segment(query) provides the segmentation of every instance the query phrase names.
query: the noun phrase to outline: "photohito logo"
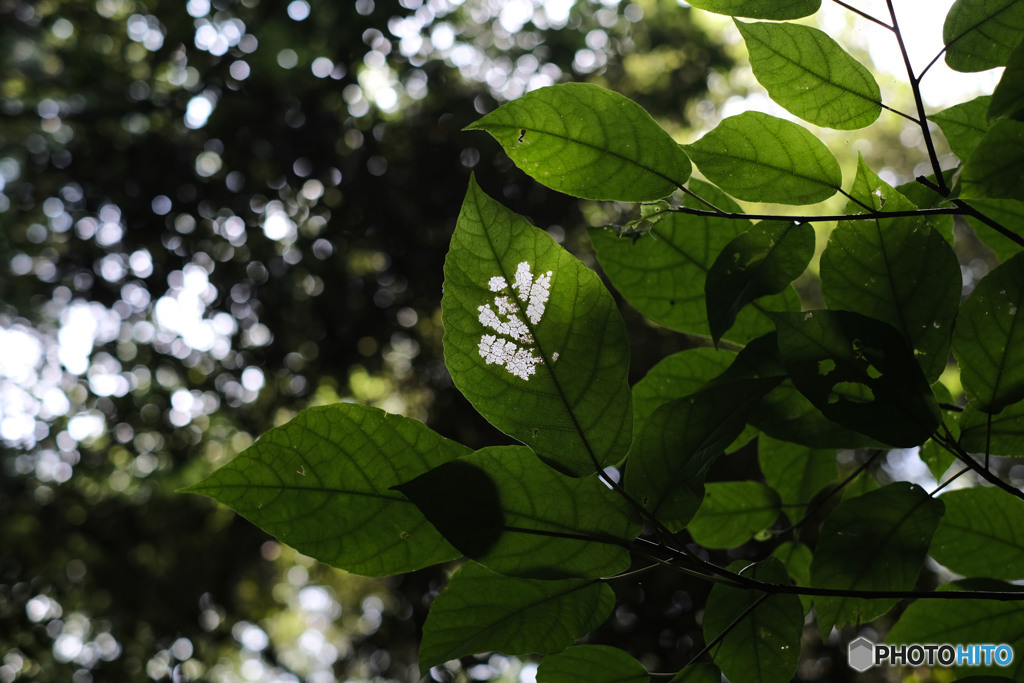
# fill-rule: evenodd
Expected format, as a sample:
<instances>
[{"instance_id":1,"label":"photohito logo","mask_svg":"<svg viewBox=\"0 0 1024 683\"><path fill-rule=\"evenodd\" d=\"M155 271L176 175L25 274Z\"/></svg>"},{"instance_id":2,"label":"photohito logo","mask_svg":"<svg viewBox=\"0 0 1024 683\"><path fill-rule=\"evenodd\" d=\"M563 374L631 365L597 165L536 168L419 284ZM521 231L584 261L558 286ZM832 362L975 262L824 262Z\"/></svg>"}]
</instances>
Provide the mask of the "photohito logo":
<instances>
[{"instance_id":1,"label":"photohito logo","mask_svg":"<svg viewBox=\"0 0 1024 683\"><path fill-rule=\"evenodd\" d=\"M1008 666L1013 662L1014 654L1012 647L1006 644L973 644L963 645L941 644L921 644L887 645L877 644L864 637L859 637L850 643L848 653L848 662L850 667L859 672L863 672L872 667L884 664L892 666L918 666L922 665L947 667L958 666Z\"/></svg>"}]
</instances>

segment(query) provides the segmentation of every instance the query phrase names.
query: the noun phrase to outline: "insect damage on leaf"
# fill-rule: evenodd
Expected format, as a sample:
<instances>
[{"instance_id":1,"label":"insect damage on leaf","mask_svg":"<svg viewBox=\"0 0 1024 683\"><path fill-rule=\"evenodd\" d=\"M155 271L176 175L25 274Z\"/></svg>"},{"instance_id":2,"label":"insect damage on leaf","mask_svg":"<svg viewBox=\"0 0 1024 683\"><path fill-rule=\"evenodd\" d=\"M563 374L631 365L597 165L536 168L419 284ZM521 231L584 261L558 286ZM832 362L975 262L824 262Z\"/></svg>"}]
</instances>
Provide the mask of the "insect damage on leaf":
<instances>
[{"instance_id":1,"label":"insect damage on leaf","mask_svg":"<svg viewBox=\"0 0 1024 683\"><path fill-rule=\"evenodd\" d=\"M529 263L525 261L518 264L513 285L518 300L501 293L509 291L509 286L504 277L492 276L488 282L489 291L497 293L493 302L497 312L488 303L478 307L479 323L498 334L483 334L479 344L479 355L489 364L498 364L506 368L508 372L525 380L535 373L535 365L544 362L542 358L534 355L534 339L524 319L520 302L526 304L525 317L532 324L537 325L543 316L549 296L552 272L548 271L534 279Z\"/></svg>"}]
</instances>

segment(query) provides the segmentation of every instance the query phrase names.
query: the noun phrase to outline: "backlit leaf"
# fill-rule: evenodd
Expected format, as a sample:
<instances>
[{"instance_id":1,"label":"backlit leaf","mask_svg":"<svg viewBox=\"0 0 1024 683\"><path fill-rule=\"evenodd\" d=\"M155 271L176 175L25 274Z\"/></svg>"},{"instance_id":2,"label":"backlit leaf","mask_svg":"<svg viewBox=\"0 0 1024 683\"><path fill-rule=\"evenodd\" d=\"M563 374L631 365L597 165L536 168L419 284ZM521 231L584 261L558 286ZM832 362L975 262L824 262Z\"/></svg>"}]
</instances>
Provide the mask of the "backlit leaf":
<instances>
[{"instance_id":1,"label":"backlit leaf","mask_svg":"<svg viewBox=\"0 0 1024 683\"><path fill-rule=\"evenodd\" d=\"M396 488L411 499L454 547L492 570L506 575L543 579L610 576L629 567L628 544L641 530L626 500L595 478L576 479L562 474L540 461L529 448L514 446L485 448L454 462L446 463Z\"/></svg>"},{"instance_id":2,"label":"backlit leaf","mask_svg":"<svg viewBox=\"0 0 1024 683\"><path fill-rule=\"evenodd\" d=\"M973 577L986 577L1007 580L1024 579L1024 501L1000 489L992 487L974 487L942 493L940 499L945 506L945 513L932 541L930 553L936 560L958 574Z\"/></svg>"},{"instance_id":3,"label":"backlit leaf","mask_svg":"<svg viewBox=\"0 0 1024 683\"><path fill-rule=\"evenodd\" d=\"M1010 55L1004 72L992 95L991 103L988 110L988 118L992 119L1002 116L1017 118L1019 113L1024 110L1024 42L1020 42Z\"/></svg>"},{"instance_id":4,"label":"backlit leaf","mask_svg":"<svg viewBox=\"0 0 1024 683\"><path fill-rule=\"evenodd\" d=\"M456 558L461 554L446 542L413 504L391 488L405 480L470 453L469 449L436 434L420 422L363 405L339 404L302 410L293 420L262 435L258 441L208 478L184 490L217 499L285 543L318 560L362 575L383 576L406 572Z\"/></svg>"},{"instance_id":5,"label":"backlit leaf","mask_svg":"<svg viewBox=\"0 0 1024 683\"><path fill-rule=\"evenodd\" d=\"M737 26L747 46L754 75L773 100L798 117L820 126L848 130L863 128L876 120L882 111L880 88L871 73L822 30L794 23L745 23L736 21Z\"/></svg>"},{"instance_id":6,"label":"backlit leaf","mask_svg":"<svg viewBox=\"0 0 1024 683\"><path fill-rule=\"evenodd\" d=\"M955 253L946 241L920 217L902 217L887 219L840 221L821 256L820 269L823 293L829 308L856 312L888 323L898 330L910 346L927 379L934 382L946 368L953 326L961 295L960 267ZM880 212L915 210L915 206L871 171L861 159L851 195ZM862 209L851 201L846 211L856 213Z\"/></svg>"},{"instance_id":7,"label":"backlit leaf","mask_svg":"<svg viewBox=\"0 0 1024 683\"><path fill-rule=\"evenodd\" d=\"M1020 239L1024 239L1024 202L1014 200L977 198L969 200L968 204L1004 227L1011 233L1017 235ZM979 220L968 215L966 218L976 236L988 247L992 250L1000 262L1006 261L1024 250L1021 244Z\"/></svg>"},{"instance_id":8,"label":"backlit leaf","mask_svg":"<svg viewBox=\"0 0 1024 683\"><path fill-rule=\"evenodd\" d=\"M931 115L929 119L938 124L947 140L952 151L964 162L968 160L988 129L987 113L991 102L991 96L981 96L969 101L954 105Z\"/></svg>"},{"instance_id":9,"label":"backlit leaf","mask_svg":"<svg viewBox=\"0 0 1024 683\"><path fill-rule=\"evenodd\" d=\"M558 652L601 624L614 607L614 593L608 586L598 581L582 579L546 581L501 576L475 563L468 563L458 570L432 605L424 625L419 657L421 671L459 657L483 652L498 651L510 655L547 654Z\"/></svg>"},{"instance_id":10,"label":"backlit leaf","mask_svg":"<svg viewBox=\"0 0 1024 683\"><path fill-rule=\"evenodd\" d=\"M966 162L961 176L962 196L966 198L979 197L1002 199L1024 200L1024 122L1007 119L1000 119L993 122Z\"/></svg>"},{"instance_id":11,"label":"backlit leaf","mask_svg":"<svg viewBox=\"0 0 1024 683\"><path fill-rule=\"evenodd\" d=\"M706 482L703 502L689 523L687 528L694 540L701 545L710 548L731 548L741 545L772 525L782 511L778 494L766 485L756 481Z\"/></svg>"},{"instance_id":12,"label":"backlit leaf","mask_svg":"<svg viewBox=\"0 0 1024 683\"><path fill-rule=\"evenodd\" d=\"M975 72L1005 65L1014 47L1019 43L1024 32L1024 4L1016 0L957 0L949 10L943 26L943 40L946 46L945 59L947 64L955 70L963 72Z\"/></svg>"},{"instance_id":13,"label":"backlit leaf","mask_svg":"<svg viewBox=\"0 0 1024 683\"><path fill-rule=\"evenodd\" d=\"M818 492L837 478L835 450L814 449L797 444L776 440L763 435L758 437L758 461L766 483L778 493L785 512L793 523L802 519L806 507Z\"/></svg>"},{"instance_id":14,"label":"backlit leaf","mask_svg":"<svg viewBox=\"0 0 1024 683\"><path fill-rule=\"evenodd\" d=\"M725 191L742 200L797 205L820 203L835 194L842 182L841 170L835 158L825 145L809 131L797 124L762 113L750 111L724 119L717 127L692 144L684 146L705 177Z\"/></svg>"},{"instance_id":15,"label":"backlit leaf","mask_svg":"<svg viewBox=\"0 0 1024 683\"><path fill-rule=\"evenodd\" d=\"M959 445L969 452L1008 456L1024 456L1024 401L1019 401L1006 407L996 415L986 414L969 405L965 408L959 424L960 428ZM991 431L988 425L991 419Z\"/></svg>"},{"instance_id":16,"label":"backlit leaf","mask_svg":"<svg viewBox=\"0 0 1024 683\"><path fill-rule=\"evenodd\" d=\"M697 8L721 14L750 18L756 18L777 20L796 19L814 14L820 7L820 0L696 0L688 4Z\"/></svg>"},{"instance_id":17,"label":"backlit leaf","mask_svg":"<svg viewBox=\"0 0 1024 683\"><path fill-rule=\"evenodd\" d=\"M578 645L567 648L561 652L544 657L537 670L537 681L541 683L578 683L583 680L589 683L649 683L650 677L642 664L619 648L602 645Z\"/></svg>"},{"instance_id":18,"label":"backlit leaf","mask_svg":"<svg viewBox=\"0 0 1024 683\"><path fill-rule=\"evenodd\" d=\"M867 591L910 590L916 583L932 537L943 513L943 504L916 485L897 482L853 498L846 498L824 522L811 566L811 580L814 587ZM868 599L852 597L819 597L814 600L821 633L828 634L833 625L841 627L848 623L864 623L886 612L895 603L895 599Z\"/></svg>"},{"instance_id":19,"label":"backlit leaf","mask_svg":"<svg viewBox=\"0 0 1024 683\"><path fill-rule=\"evenodd\" d=\"M542 184L573 196L597 200L652 201L669 195L690 177L691 166L686 154L640 105L617 93L591 84L567 83L534 90L502 106L469 126L466 130L485 130L494 137L520 169Z\"/></svg>"},{"instance_id":20,"label":"backlit leaf","mask_svg":"<svg viewBox=\"0 0 1024 683\"><path fill-rule=\"evenodd\" d=\"M961 381L969 398L978 409L987 413L997 413L1010 404L1024 399L1024 322L1018 312L1024 305L1024 252L989 272L977 285L969 297L962 303L953 340L953 350L961 369Z\"/></svg>"},{"instance_id":21,"label":"backlit leaf","mask_svg":"<svg viewBox=\"0 0 1024 683\"><path fill-rule=\"evenodd\" d=\"M630 396L627 375L629 354L625 326L614 302L597 275L568 253L547 234L489 197L471 180L445 264L445 281L442 302L445 362L455 384L481 414L497 427L530 447L550 463L574 475L586 475L622 459L628 449L632 434Z\"/></svg>"},{"instance_id":22,"label":"backlit leaf","mask_svg":"<svg viewBox=\"0 0 1024 683\"><path fill-rule=\"evenodd\" d=\"M795 673L799 661L804 612L798 596L789 594L777 594L761 602L732 629L712 651L712 659L729 680L757 683L788 683ZM758 591L738 588L716 583L709 594L704 615L703 630L705 639L708 643L727 629L731 623L763 595ZM771 583L788 584L789 579L782 565L777 559L771 557L741 570L742 575ZM736 569L743 567L744 562L736 562L729 568Z\"/></svg>"}]
</instances>

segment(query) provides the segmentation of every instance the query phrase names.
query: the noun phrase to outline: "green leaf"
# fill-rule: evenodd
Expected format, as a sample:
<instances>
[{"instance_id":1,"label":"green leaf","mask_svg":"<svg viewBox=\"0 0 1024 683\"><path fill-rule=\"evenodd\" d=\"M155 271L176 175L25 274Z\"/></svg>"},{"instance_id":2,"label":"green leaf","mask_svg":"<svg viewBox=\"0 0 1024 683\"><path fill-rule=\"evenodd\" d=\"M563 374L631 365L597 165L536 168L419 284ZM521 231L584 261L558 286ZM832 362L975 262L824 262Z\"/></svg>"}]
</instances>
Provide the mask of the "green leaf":
<instances>
[{"instance_id":1,"label":"green leaf","mask_svg":"<svg viewBox=\"0 0 1024 683\"><path fill-rule=\"evenodd\" d=\"M1021 238L1024 238L1024 202L1012 200L984 199L969 199L968 204ZM1021 244L1013 240L975 218L968 215L966 218L976 236L995 254L999 261L1003 262L1022 252Z\"/></svg>"},{"instance_id":2,"label":"green leaf","mask_svg":"<svg viewBox=\"0 0 1024 683\"><path fill-rule=\"evenodd\" d=\"M630 452L625 475L626 491L672 532L683 529L701 504L704 494L703 480L710 463L743 431L747 411L780 380L774 378L766 380L743 380L715 385L689 396L671 401L657 409L644 424Z\"/></svg>"},{"instance_id":3,"label":"green leaf","mask_svg":"<svg viewBox=\"0 0 1024 683\"><path fill-rule=\"evenodd\" d=\"M1007 119L999 119L992 124L967 161L961 175L961 195L966 198L977 197L1024 200L1024 122Z\"/></svg>"},{"instance_id":4,"label":"green leaf","mask_svg":"<svg viewBox=\"0 0 1024 683\"><path fill-rule=\"evenodd\" d=\"M941 481L944 474L948 471L950 467L956 460L956 456L952 454L934 440L930 440L921 446L919 453L920 458L928 467L930 472L936 480Z\"/></svg>"},{"instance_id":5,"label":"green leaf","mask_svg":"<svg viewBox=\"0 0 1024 683\"><path fill-rule=\"evenodd\" d=\"M929 386L900 334L888 324L852 312L827 310L776 314L780 354L795 385L828 419L895 447L911 447L924 443L938 426L939 416L936 402Z\"/></svg>"},{"instance_id":6,"label":"green leaf","mask_svg":"<svg viewBox=\"0 0 1024 683\"><path fill-rule=\"evenodd\" d=\"M895 187L896 191L904 196L914 205L921 209L948 208L949 204L948 199L921 183L915 180ZM951 246L955 246L954 228L955 222L953 214L928 215L925 221L941 234L944 240ZM960 170L957 168L948 170L943 173L944 180L948 186L953 186L955 174ZM933 173L925 177L931 183L936 183L936 178Z\"/></svg>"},{"instance_id":7,"label":"green leaf","mask_svg":"<svg viewBox=\"0 0 1024 683\"><path fill-rule=\"evenodd\" d=\"M603 645L576 645L568 648L556 654L549 655L542 660L537 671L537 681L541 683L578 683L583 680L592 683L649 683L650 677L641 663L619 648Z\"/></svg>"},{"instance_id":8,"label":"green leaf","mask_svg":"<svg viewBox=\"0 0 1024 683\"><path fill-rule=\"evenodd\" d=\"M975 487L945 492L940 499L945 506L945 513L932 542L930 553L937 561L957 573L966 576L1013 580L1024 578L1024 501L994 487Z\"/></svg>"},{"instance_id":9,"label":"green leaf","mask_svg":"<svg viewBox=\"0 0 1024 683\"><path fill-rule=\"evenodd\" d=\"M965 409L960 421L959 445L969 452L1008 456L1024 456L1024 401L1019 401L1006 407L996 415L985 414L969 404ZM989 420L991 420L991 430L989 433Z\"/></svg>"},{"instance_id":10,"label":"green leaf","mask_svg":"<svg viewBox=\"0 0 1024 683\"><path fill-rule=\"evenodd\" d=\"M1002 116L1017 118L1024 109L1024 42L1020 42L1010 55L1004 72L992 95L992 99L987 113L989 120Z\"/></svg>"},{"instance_id":11,"label":"green leaf","mask_svg":"<svg viewBox=\"0 0 1024 683\"><path fill-rule=\"evenodd\" d=\"M687 527L695 542L707 548L732 548L741 545L772 525L782 511L778 494L763 483L755 481L732 481L728 482L714 482L705 484L705 495L701 505Z\"/></svg>"},{"instance_id":12,"label":"green leaf","mask_svg":"<svg viewBox=\"0 0 1024 683\"><path fill-rule=\"evenodd\" d=\"M1024 315L1018 317L1018 309L1024 307L1024 252L989 272L977 285L969 297L962 303L953 340L953 350L961 369L961 381L968 396L978 410L995 414L1008 405L1024 399L1024 321Z\"/></svg>"},{"instance_id":13,"label":"green leaf","mask_svg":"<svg viewBox=\"0 0 1024 683\"><path fill-rule=\"evenodd\" d=\"M384 576L407 572L456 558L461 554L449 545L412 503L390 488L404 480L470 453L470 449L441 437L420 422L363 405L339 404L306 409L286 424L267 431L257 442L203 481L183 490L217 499L286 544L307 555L350 572L370 576Z\"/></svg>"},{"instance_id":14,"label":"green leaf","mask_svg":"<svg viewBox=\"0 0 1024 683\"><path fill-rule=\"evenodd\" d=\"M653 226L649 234L636 239L622 238L612 229L592 229L589 234L601 266L615 287L631 305L648 318L675 331L706 336L710 334L704 293L707 274L715 259L731 240L752 225L748 221L673 213ZM725 338L736 343L743 343L774 329L767 312L775 310L800 310L799 298L791 288L781 294L759 299L741 311ZM726 194L694 178L688 188L725 211L739 212L739 208ZM707 208L688 196L683 204L697 208Z\"/></svg>"},{"instance_id":15,"label":"green leaf","mask_svg":"<svg viewBox=\"0 0 1024 683\"><path fill-rule=\"evenodd\" d=\"M774 332L749 342L738 355L734 365L729 370L729 376L737 378L787 378L768 393L749 414L747 422L772 438L795 443L812 448L844 448L877 447L881 445L875 440L844 427L826 418L796 387L788 377L788 372L781 359L776 336Z\"/></svg>"},{"instance_id":16,"label":"green leaf","mask_svg":"<svg viewBox=\"0 0 1024 683\"><path fill-rule=\"evenodd\" d=\"M945 61L952 69L962 72L973 72L982 71L1006 64L1010 54L1024 34L1024 5L1017 0L957 0L950 9L943 26L943 40L946 46Z\"/></svg>"},{"instance_id":17,"label":"green leaf","mask_svg":"<svg viewBox=\"0 0 1024 683\"><path fill-rule=\"evenodd\" d=\"M811 580L814 587L864 591L910 590L917 580L932 537L943 513L943 505L918 486L904 482L897 482L842 502L824 522L811 566ZM893 599L870 600L852 597L822 597L815 600L819 626L823 634L829 634L833 625L841 627L847 623L864 623L886 612L897 601Z\"/></svg>"},{"instance_id":18,"label":"green leaf","mask_svg":"<svg viewBox=\"0 0 1024 683\"><path fill-rule=\"evenodd\" d=\"M501 430L528 445L551 464L573 475L585 475L623 459L632 435L630 394L627 378L629 351L625 326L614 302L597 275L569 254L548 235L488 196L471 180L445 264L445 280L442 307L445 362L456 386L482 415Z\"/></svg>"},{"instance_id":19,"label":"green leaf","mask_svg":"<svg viewBox=\"0 0 1024 683\"><path fill-rule=\"evenodd\" d=\"M690 177L691 166L686 154L640 105L619 94L592 84L567 83L538 89L504 105L469 126L465 130L483 130L491 134L520 169L542 184L569 195L590 199L640 202L659 199L670 194Z\"/></svg>"},{"instance_id":20,"label":"green leaf","mask_svg":"<svg viewBox=\"0 0 1024 683\"><path fill-rule=\"evenodd\" d=\"M474 563L468 563L457 571L432 605L424 625L419 657L421 671L459 657L483 652L498 651L510 655L547 654L558 652L601 624L612 610L615 600L613 591L602 582L581 579L554 581L544 581L502 576Z\"/></svg>"},{"instance_id":21,"label":"green leaf","mask_svg":"<svg viewBox=\"0 0 1024 683\"><path fill-rule=\"evenodd\" d=\"M815 234L811 224L779 221L762 221L735 238L721 251L708 273L705 285L707 314L712 337L716 344L732 325L739 311L749 303L761 297L782 292L804 271L814 254Z\"/></svg>"},{"instance_id":22,"label":"green leaf","mask_svg":"<svg viewBox=\"0 0 1024 683\"><path fill-rule=\"evenodd\" d=\"M766 599L759 604L732 629L712 651L712 658L729 680L751 683L788 683L795 673L800 657L804 613L798 596L789 594L777 594ZM704 614L703 629L705 640L709 643L728 628L732 622L764 595L758 591L736 588L723 584L715 584L709 593ZM789 579L781 563L774 557L742 569L741 574L762 581L783 584L789 583ZM736 562L731 567L742 567L745 562Z\"/></svg>"},{"instance_id":23,"label":"green leaf","mask_svg":"<svg viewBox=\"0 0 1024 683\"><path fill-rule=\"evenodd\" d=\"M880 88L868 69L850 55L834 40L821 30L794 23L746 23L735 21L747 47L754 75L773 100L798 117L817 125L830 128L849 130L862 128L874 122L882 111Z\"/></svg>"},{"instance_id":24,"label":"green leaf","mask_svg":"<svg viewBox=\"0 0 1024 683\"><path fill-rule=\"evenodd\" d=\"M796 585L803 586L810 586L810 566L813 558L813 554L809 547L801 543L795 542L783 542L772 551L772 556L780 560L784 565L789 576ZM813 603L812 596L806 595L799 595L800 600L805 616L810 610Z\"/></svg>"},{"instance_id":25,"label":"green leaf","mask_svg":"<svg viewBox=\"0 0 1024 683\"><path fill-rule=\"evenodd\" d=\"M670 683L720 683L722 679L722 674L715 666L707 662L698 662L689 664L672 678Z\"/></svg>"},{"instance_id":26,"label":"green leaf","mask_svg":"<svg viewBox=\"0 0 1024 683\"><path fill-rule=\"evenodd\" d=\"M493 571L512 576L542 579L609 576L629 568L628 543L641 531L626 500L595 478L578 479L566 476L541 462L529 448L514 446L485 448L461 459L440 466L396 488L411 499L453 546Z\"/></svg>"},{"instance_id":27,"label":"green leaf","mask_svg":"<svg viewBox=\"0 0 1024 683\"><path fill-rule=\"evenodd\" d=\"M761 435L758 439L758 461L766 483L776 491L791 521L796 522L802 518L806 507L818 492L837 478L835 450L822 450L777 440Z\"/></svg>"},{"instance_id":28,"label":"green leaf","mask_svg":"<svg viewBox=\"0 0 1024 683\"><path fill-rule=\"evenodd\" d=\"M694 393L704 385L724 372L736 358L736 353L729 351L710 348L694 348L672 354L664 358L648 371L646 375L633 386L633 419L634 431L637 435L644 422L659 407L670 401Z\"/></svg>"},{"instance_id":29,"label":"green leaf","mask_svg":"<svg viewBox=\"0 0 1024 683\"><path fill-rule=\"evenodd\" d=\"M952 151L959 157L962 162L966 162L988 130L987 113L990 106L991 96L981 96L967 102L961 103L935 113L927 118L939 125Z\"/></svg>"},{"instance_id":30,"label":"green leaf","mask_svg":"<svg viewBox=\"0 0 1024 683\"><path fill-rule=\"evenodd\" d=\"M794 19L812 15L820 9L820 0L696 0L688 4L696 8L721 14L750 18L781 20Z\"/></svg>"},{"instance_id":31,"label":"green leaf","mask_svg":"<svg viewBox=\"0 0 1024 683\"><path fill-rule=\"evenodd\" d=\"M825 145L808 130L794 123L759 112L746 112L725 119L714 129L692 144L684 146L705 177L725 191L742 200L797 205L817 203L830 197L841 187L842 177L838 162Z\"/></svg>"},{"instance_id":32,"label":"green leaf","mask_svg":"<svg viewBox=\"0 0 1024 683\"><path fill-rule=\"evenodd\" d=\"M931 643L976 644L1009 644L1018 653L1024 651L1024 601L1001 601L980 599L948 600L919 599L908 606L885 638L888 644ZM987 667L971 666L957 667L959 674L996 674L1017 681L1024 675L1024 659L1017 654L1010 667L991 666ZM1007 592L1020 591L1021 587L1001 582L964 580L943 586L938 590L985 590Z\"/></svg>"},{"instance_id":33,"label":"green leaf","mask_svg":"<svg viewBox=\"0 0 1024 683\"><path fill-rule=\"evenodd\" d=\"M947 367L953 325L961 295L961 273L957 257L948 243L920 217L849 221L840 221L821 256L820 270L823 293L829 308L855 312L890 324L899 331L910 346L927 379L934 382ZM851 193L855 198L879 211L909 211L918 208L874 174L861 159ZM859 210L852 201L846 209L852 213Z\"/></svg>"}]
</instances>

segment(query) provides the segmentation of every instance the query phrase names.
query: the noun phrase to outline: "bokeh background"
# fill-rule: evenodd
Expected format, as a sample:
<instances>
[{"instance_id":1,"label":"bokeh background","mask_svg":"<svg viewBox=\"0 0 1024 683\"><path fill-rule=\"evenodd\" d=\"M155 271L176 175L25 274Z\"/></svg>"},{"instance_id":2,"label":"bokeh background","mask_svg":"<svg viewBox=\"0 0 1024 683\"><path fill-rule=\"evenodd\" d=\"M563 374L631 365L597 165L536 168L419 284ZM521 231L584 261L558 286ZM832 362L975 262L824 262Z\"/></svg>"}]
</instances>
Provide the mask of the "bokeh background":
<instances>
[{"instance_id":1,"label":"bokeh background","mask_svg":"<svg viewBox=\"0 0 1024 683\"><path fill-rule=\"evenodd\" d=\"M618 221L630 207L577 201L546 190L519 173L489 137L461 129L491 109L532 89L564 81L589 81L635 98L682 142L748 103L754 80L734 63L740 50L725 25L669 0L0 0L0 681L415 681L418 629L444 578L445 567L387 579L359 578L312 562L207 499L179 493L303 407L346 399L421 419L443 434L475 447L508 441L477 415L452 386L441 359L440 299L444 256L470 172L491 192L592 264L584 227ZM708 586L654 573L635 586L618 586L620 606L592 641L621 644L653 670L678 670L701 646L697 611ZM917 139L896 116L848 146L887 169L914 168ZM438 681L531 680L531 663L492 655L466 659L429 672ZM652 326L624 305L634 351L632 379L688 340ZM838 680L830 644L816 643L800 676ZM869 39L853 32L854 49L866 55ZM908 96L897 84L884 84L898 98ZM757 466L736 457L733 471Z\"/></svg>"}]
</instances>

